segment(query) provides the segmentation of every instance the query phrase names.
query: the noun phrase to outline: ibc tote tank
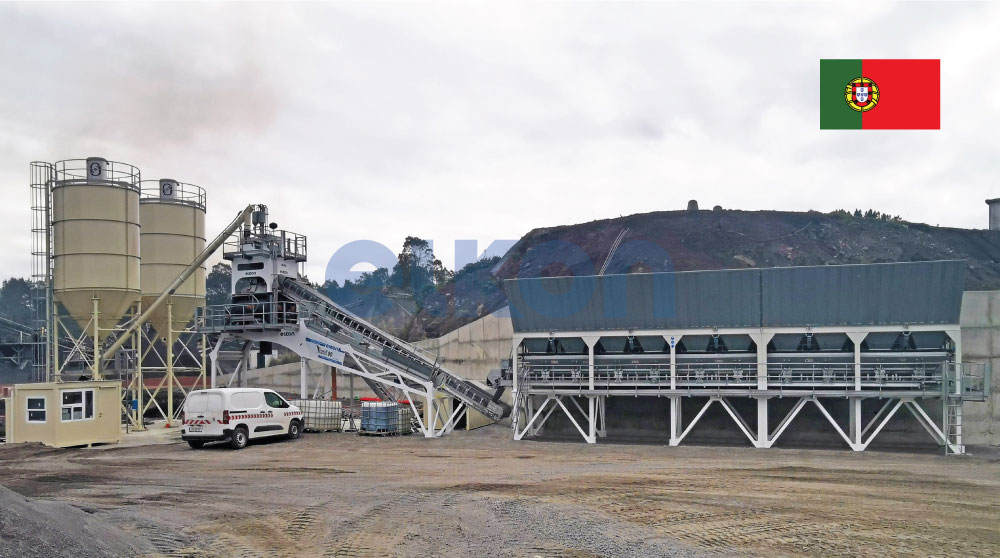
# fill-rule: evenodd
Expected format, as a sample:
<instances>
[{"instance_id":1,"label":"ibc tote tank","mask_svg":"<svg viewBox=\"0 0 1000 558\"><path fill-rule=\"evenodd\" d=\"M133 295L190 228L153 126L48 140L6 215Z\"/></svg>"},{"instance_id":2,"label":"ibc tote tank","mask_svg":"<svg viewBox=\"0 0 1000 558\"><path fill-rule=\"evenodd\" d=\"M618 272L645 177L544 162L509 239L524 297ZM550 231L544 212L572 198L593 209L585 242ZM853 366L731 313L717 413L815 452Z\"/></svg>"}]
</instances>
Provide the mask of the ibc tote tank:
<instances>
[{"instance_id":1,"label":"ibc tote tank","mask_svg":"<svg viewBox=\"0 0 1000 558\"><path fill-rule=\"evenodd\" d=\"M140 297L139 211L140 177L138 169L130 165L92 157L85 160L68 160L55 163L55 179L52 184L53 295L89 337L93 337L93 319L96 305L99 343Z\"/></svg>"},{"instance_id":2,"label":"ibc tote tank","mask_svg":"<svg viewBox=\"0 0 1000 558\"><path fill-rule=\"evenodd\" d=\"M205 228L206 199L204 189L170 179L144 182L139 206L142 225L141 236L141 287L143 307L148 307L169 285L206 247ZM205 266L201 265L170 297L172 324L168 321L168 307L164 303L151 315L150 322L160 338L167 338L170 325L175 331L181 331L191 320L197 307L205 304Z\"/></svg>"}]
</instances>

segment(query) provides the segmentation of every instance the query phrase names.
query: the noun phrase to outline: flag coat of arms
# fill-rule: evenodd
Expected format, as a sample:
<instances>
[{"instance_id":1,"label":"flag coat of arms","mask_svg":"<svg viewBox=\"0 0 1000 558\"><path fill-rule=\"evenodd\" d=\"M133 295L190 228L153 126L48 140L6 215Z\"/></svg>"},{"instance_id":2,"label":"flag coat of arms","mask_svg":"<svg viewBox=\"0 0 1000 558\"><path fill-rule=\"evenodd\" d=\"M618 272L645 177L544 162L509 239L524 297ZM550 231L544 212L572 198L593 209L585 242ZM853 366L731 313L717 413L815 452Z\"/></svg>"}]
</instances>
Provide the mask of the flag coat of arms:
<instances>
[{"instance_id":1,"label":"flag coat of arms","mask_svg":"<svg viewBox=\"0 0 1000 558\"><path fill-rule=\"evenodd\" d=\"M940 129L940 59L820 59L820 129Z\"/></svg>"}]
</instances>

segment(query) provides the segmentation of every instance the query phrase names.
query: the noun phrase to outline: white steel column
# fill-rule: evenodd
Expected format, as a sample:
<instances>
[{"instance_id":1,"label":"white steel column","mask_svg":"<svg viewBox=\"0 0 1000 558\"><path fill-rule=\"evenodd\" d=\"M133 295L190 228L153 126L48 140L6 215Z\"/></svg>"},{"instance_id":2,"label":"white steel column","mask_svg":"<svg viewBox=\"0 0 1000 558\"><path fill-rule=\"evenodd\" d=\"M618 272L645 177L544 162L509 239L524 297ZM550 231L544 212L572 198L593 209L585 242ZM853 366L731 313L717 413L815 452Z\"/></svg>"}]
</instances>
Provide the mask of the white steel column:
<instances>
[{"instance_id":1,"label":"white steel column","mask_svg":"<svg viewBox=\"0 0 1000 558\"><path fill-rule=\"evenodd\" d=\"M682 424L681 419L681 406L682 400L680 395L673 395L669 397L670 401L670 416L669 425L670 431L669 446L678 446L681 440L681 428Z\"/></svg>"},{"instance_id":2,"label":"white steel column","mask_svg":"<svg viewBox=\"0 0 1000 558\"><path fill-rule=\"evenodd\" d=\"M668 343L670 350L670 390L676 390L676 344L682 336L664 336Z\"/></svg>"},{"instance_id":3,"label":"white steel column","mask_svg":"<svg viewBox=\"0 0 1000 558\"><path fill-rule=\"evenodd\" d=\"M599 423L597 433L599 437L606 437L606 400L607 396L600 396L598 399L598 403Z\"/></svg>"},{"instance_id":4,"label":"white steel column","mask_svg":"<svg viewBox=\"0 0 1000 558\"><path fill-rule=\"evenodd\" d=\"M585 438L588 443L596 443L597 437L597 412L596 397L592 395L587 396L588 406L587 412L588 426L588 430ZM588 348L588 388L592 393L595 388L595 369L594 348L600 337L582 337ZM567 414L570 412L566 410Z\"/></svg>"},{"instance_id":5,"label":"white steel column","mask_svg":"<svg viewBox=\"0 0 1000 558\"><path fill-rule=\"evenodd\" d=\"M594 352L594 347L599 338L600 337L582 337L583 340L588 348L588 389L592 391L595 389L595 375Z\"/></svg>"},{"instance_id":6,"label":"white steel column","mask_svg":"<svg viewBox=\"0 0 1000 558\"><path fill-rule=\"evenodd\" d=\"M308 383L307 376L310 367L305 358L300 358L300 395L301 399L307 399L308 395L308 391L307 384Z\"/></svg>"},{"instance_id":7,"label":"white steel column","mask_svg":"<svg viewBox=\"0 0 1000 558\"><path fill-rule=\"evenodd\" d=\"M589 439L588 440L589 443L596 443L597 437L597 396L588 396L589 431L588 432Z\"/></svg>"},{"instance_id":8,"label":"white steel column","mask_svg":"<svg viewBox=\"0 0 1000 558\"><path fill-rule=\"evenodd\" d=\"M849 430L848 435L852 444L862 444L863 425L862 414L862 398L858 397L851 397L848 399L849 409Z\"/></svg>"},{"instance_id":9,"label":"white steel column","mask_svg":"<svg viewBox=\"0 0 1000 558\"><path fill-rule=\"evenodd\" d=\"M768 404L769 396L756 396L757 406L757 423L756 438L753 445L758 448L766 448L770 447L768 417Z\"/></svg>"},{"instance_id":10,"label":"white steel column","mask_svg":"<svg viewBox=\"0 0 1000 558\"><path fill-rule=\"evenodd\" d=\"M867 336L867 332L848 332L847 334L854 346L854 375L855 391L861 391L861 344Z\"/></svg>"},{"instance_id":11,"label":"white steel column","mask_svg":"<svg viewBox=\"0 0 1000 558\"><path fill-rule=\"evenodd\" d=\"M762 332L750 334L757 347L757 390L768 390L768 380L767 345L775 334Z\"/></svg>"},{"instance_id":12,"label":"white steel column","mask_svg":"<svg viewBox=\"0 0 1000 558\"><path fill-rule=\"evenodd\" d=\"M210 385L214 390L217 386L217 376L219 372L218 361L219 352L228 335L224 333L218 337L217 341L210 354L211 366L211 374Z\"/></svg>"},{"instance_id":13,"label":"white steel column","mask_svg":"<svg viewBox=\"0 0 1000 558\"><path fill-rule=\"evenodd\" d=\"M520 440L522 437L517 435L518 425L520 418L521 409L523 400L520 390L518 359L518 350L524 338L514 335L512 338L511 363L512 378L511 401L512 408L510 418L515 440ZM529 418L526 413L524 420L527 422Z\"/></svg>"}]
</instances>

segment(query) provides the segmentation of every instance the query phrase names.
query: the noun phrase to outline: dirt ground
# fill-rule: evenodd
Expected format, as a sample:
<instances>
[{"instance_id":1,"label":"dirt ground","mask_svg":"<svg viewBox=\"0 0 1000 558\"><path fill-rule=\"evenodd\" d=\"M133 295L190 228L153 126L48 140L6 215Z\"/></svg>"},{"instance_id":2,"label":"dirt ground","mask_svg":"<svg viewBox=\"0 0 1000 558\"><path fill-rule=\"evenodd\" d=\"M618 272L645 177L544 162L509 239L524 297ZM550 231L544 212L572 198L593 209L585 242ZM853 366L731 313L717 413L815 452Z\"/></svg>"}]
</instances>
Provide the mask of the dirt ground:
<instances>
[{"instance_id":1,"label":"dirt ground","mask_svg":"<svg viewBox=\"0 0 1000 558\"><path fill-rule=\"evenodd\" d=\"M441 439L360 437L353 434L307 434L297 441L259 443L239 452L216 446L193 451L184 444L57 450L34 445L0 446L0 483L26 496L67 502L149 543L149 557L242 557L525 556L561 557L758 555L763 556L1000 556L1000 461L929 454L738 448L510 441L508 429L494 426Z\"/></svg>"}]
</instances>

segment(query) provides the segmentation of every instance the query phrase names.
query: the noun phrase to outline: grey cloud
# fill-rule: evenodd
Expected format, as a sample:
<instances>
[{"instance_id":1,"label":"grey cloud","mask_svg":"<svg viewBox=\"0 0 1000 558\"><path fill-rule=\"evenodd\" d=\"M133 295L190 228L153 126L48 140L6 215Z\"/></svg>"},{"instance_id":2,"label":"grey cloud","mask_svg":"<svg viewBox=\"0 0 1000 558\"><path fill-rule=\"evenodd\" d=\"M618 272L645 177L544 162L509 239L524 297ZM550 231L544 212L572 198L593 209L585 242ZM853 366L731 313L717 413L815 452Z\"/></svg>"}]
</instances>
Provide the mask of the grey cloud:
<instances>
[{"instance_id":1,"label":"grey cloud","mask_svg":"<svg viewBox=\"0 0 1000 558\"><path fill-rule=\"evenodd\" d=\"M320 278L328 257L349 241L368 238L397 249L406 235L429 237L449 265L453 239L517 238L532 228L684 206L691 196L704 206L794 210L872 207L911 219L957 226L985 226L984 198L995 196L998 145L993 130L1000 115L1000 81L982 69L1000 56L998 7L972 4L867 4L861 12L838 3L559 3L138 4L0 5L0 183L15 203L0 208L0 220L23 224L17 244L1 260L12 275L27 273L27 161L99 154L138 164L149 179L166 173L208 188L210 229L218 229L242 203L266 201L281 224L310 236L310 275ZM941 57L948 80L961 84L962 99L945 101L941 132L838 133L818 130L818 60L822 57ZM97 15L98 30L85 23Z\"/></svg>"}]
</instances>

